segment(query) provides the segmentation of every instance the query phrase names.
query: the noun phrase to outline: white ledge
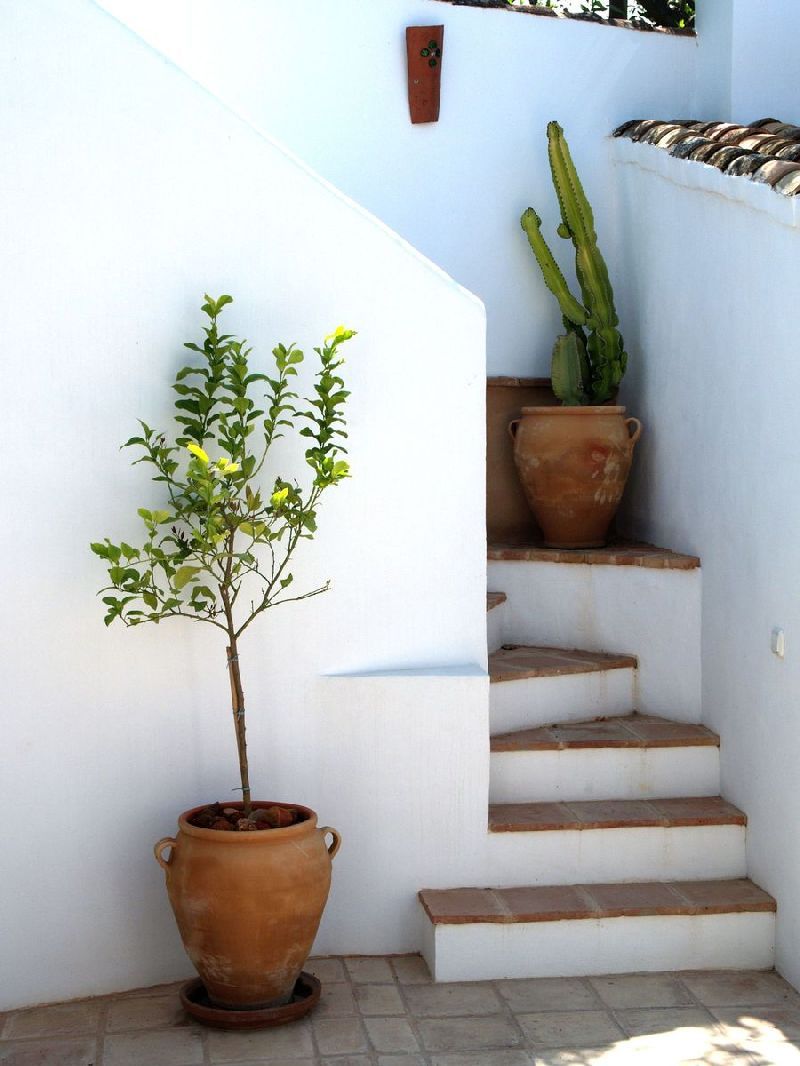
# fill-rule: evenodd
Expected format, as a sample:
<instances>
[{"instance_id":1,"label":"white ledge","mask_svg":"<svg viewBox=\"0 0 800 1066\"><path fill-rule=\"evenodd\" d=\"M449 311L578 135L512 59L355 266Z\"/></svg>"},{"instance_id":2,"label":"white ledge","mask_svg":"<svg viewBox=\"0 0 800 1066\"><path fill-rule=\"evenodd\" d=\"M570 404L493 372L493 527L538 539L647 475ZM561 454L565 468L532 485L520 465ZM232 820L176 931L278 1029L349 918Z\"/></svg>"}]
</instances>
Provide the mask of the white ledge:
<instances>
[{"instance_id":1,"label":"white ledge","mask_svg":"<svg viewBox=\"0 0 800 1066\"><path fill-rule=\"evenodd\" d=\"M778 224L800 229L800 197L786 197L765 183L756 182L747 177L727 175L715 167L705 163L673 157L664 149L648 144L633 141L625 137L618 137L611 140L612 158L617 165L629 165L655 174L674 185L718 196L768 216Z\"/></svg>"}]
</instances>

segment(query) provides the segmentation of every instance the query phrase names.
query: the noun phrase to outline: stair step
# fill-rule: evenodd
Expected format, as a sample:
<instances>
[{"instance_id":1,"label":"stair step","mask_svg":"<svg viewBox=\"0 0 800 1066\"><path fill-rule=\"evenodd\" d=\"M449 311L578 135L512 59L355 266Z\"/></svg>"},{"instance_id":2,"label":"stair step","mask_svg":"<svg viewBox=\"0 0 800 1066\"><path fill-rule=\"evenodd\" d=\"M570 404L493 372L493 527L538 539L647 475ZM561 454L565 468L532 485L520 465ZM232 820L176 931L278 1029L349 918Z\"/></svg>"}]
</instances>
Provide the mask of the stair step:
<instances>
[{"instance_id":1,"label":"stair step","mask_svg":"<svg viewBox=\"0 0 800 1066\"><path fill-rule=\"evenodd\" d=\"M428 917L434 924L519 923L657 915L686 915L736 913L747 911L774 912L777 904L771 896L748 879L671 882L644 882L578 885L532 886L494 889L486 888L429 889L419 891L419 898Z\"/></svg>"},{"instance_id":2,"label":"stair step","mask_svg":"<svg viewBox=\"0 0 800 1066\"><path fill-rule=\"evenodd\" d=\"M529 886L495 889L470 888L423 890L418 895L426 916L424 954L436 981L464 981L535 977L561 977L666 970L770 968L774 961L775 900L747 878L739 879Z\"/></svg>"},{"instance_id":3,"label":"stair step","mask_svg":"<svg viewBox=\"0 0 800 1066\"><path fill-rule=\"evenodd\" d=\"M488 560L495 561L545 562L571 564L634 566L652 569L667 569L690 570L700 567L700 558L647 544L618 540L602 548L569 550L548 548L538 545L511 545L493 544L488 547Z\"/></svg>"},{"instance_id":4,"label":"stair step","mask_svg":"<svg viewBox=\"0 0 800 1066\"><path fill-rule=\"evenodd\" d=\"M715 796L720 790L719 737L704 726L635 713L617 717L559 723L497 734L491 737L490 776L490 802L498 804L564 801L657 799L661 797Z\"/></svg>"},{"instance_id":5,"label":"stair step","mask_svg":"<svg viewBox=\"0 0 800 1066\"><path fill-rule=\"evenodd\" d=\"M538 677L553 677L621 669L634 669L638 665L635 656L546 647L507 644L489 656L489 673L492 684Z\"/></svg>"},{"instance_id":6,"label":"stair step","mask_svg":"<svg viewBox=\"0 0 800 1066\"><path fill-rule=\"evenodd\" d=\"M660 717L634 713L629 715L572 722L537 727L494 735L491 739L491 752L558 751L579 749L662 748L705 746L719 747L719 737L703 725L673 721Z\"/></svg>"},{"instance_id":7,"label":"stair step","mask_svg":"<svg viewBox=\"0 0 800 1066\"><path fill-rule=\"evenodd\" d=\"M499 606L506 601L507 597L505 593L501 592L487 592L487 612Z\"/></svg>"},{"instance_id":8,"label":"stair step","mask_svg":"<svg viewBox=\"0 0 800 1066\"><path fill-rule=\"evenodd\" d=\"M639 800L603 800L546 803L489 804L489 830L493 833L521 832L579 831L607 829L670 828L710 826L746 826L747 820L744 813L720 797L716 796Z\"/></svg>"}]
</instances>

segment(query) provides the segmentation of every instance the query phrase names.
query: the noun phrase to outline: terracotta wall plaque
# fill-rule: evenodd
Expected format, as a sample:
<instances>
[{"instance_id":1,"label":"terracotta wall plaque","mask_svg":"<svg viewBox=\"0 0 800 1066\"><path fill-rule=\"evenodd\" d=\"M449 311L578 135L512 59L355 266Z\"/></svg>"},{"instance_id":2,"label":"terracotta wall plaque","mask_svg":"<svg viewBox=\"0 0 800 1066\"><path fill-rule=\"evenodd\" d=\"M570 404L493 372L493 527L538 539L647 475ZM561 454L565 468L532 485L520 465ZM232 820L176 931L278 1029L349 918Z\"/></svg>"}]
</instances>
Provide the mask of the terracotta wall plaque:
<instances>
[{"instance_id":1,"label":"terracotta wall plaque","mask_svg":"<svg viewBox=\"0 0 800 1066\"><path fill-rule=\"evenodd\" d=\"M408 83L408 94L411 122L415 124L438 121L440 106L440 86L444 29L444 25L407 27L406 34Z\"/></svg>"}]
</instances>

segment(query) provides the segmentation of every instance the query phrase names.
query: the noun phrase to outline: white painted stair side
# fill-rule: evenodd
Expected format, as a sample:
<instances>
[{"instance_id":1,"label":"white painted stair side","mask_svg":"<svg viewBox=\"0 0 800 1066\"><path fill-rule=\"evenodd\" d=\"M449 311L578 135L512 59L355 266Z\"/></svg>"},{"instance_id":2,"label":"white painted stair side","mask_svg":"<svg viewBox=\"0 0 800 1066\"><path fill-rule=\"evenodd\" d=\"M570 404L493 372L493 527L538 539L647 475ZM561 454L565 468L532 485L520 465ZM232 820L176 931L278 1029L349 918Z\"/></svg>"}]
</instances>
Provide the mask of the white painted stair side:
<instances>
[{"instance_id":1,"label":"white painted stair side","mask_svg":"<svg viewBox=\"0 0 800 1066\"><path fill-rule=\"evenodd\" d=\"M487 610L487 641L489 654L499 649L505 642L505 625L507 600L492 607Z\"/></svg>"},{"instance_id":2,"label":"white painted stair side","mask_svg":"<svg viewBox=\"0 0 800 1066\"><path fill-rule=\"evenodd\" d=\"M659 915L499 924L489 923L434 925L424 917L423 954L436 981L467 981L539 977L566 977L649 971L720 969L770 969L774 962L775 914L764 911L700 915Z\"/></svg>"},{"instance_id":3,"label":"white painted stair side","mask_svg":"<svg viewBox=\"0 0 800 1066\"><path fill-rule=\"evenodd\" d=\"M745 827L738 825L703 825L699 826L653 826L630 828L573 829L529 832L496 832L488 834L485 867L494 883L506 886L590 884L613 882L723 879L744 877L746 873Z\"/></svg>"},{"instance_id":4,"label":"white painted stair side","mask_svg":"<svg viewBox=\"0 0 800 1066\"><path fill-rule=\"evenodd\" d=\"M591 717L629 714L636 706L636 669L629 667L581 673L536 677L492 683L490 687L490 720L492 734L562 721L577 721Z\"/></svg>"},{"instance_id":5,"label":"white painted stair side","mask_svg":"<svg viewBox=\"0 0 800 1066\"><path fill-rule=\"evenodd\" d=\"M542 802L560 800L646 799L666 796L681 797L718 795L720 788L719 747L699 746L695 747L632 748L593 748L550 751L514 751L492 752L490 758L490 803Z\"/></svg>"},{"instance_id":6,"label":"white painted stair side","mask_svg":"<svg viewBox=\"0 0 800 1066\"><path fill-rule=\"evenodd\" d=\"M506 593L506 638L524 644L578 647L592 651L623 650L638 656L639 676L636 709L644 713L676 717L686 721L701 720L701 570L654 569L649 567L533 561L488 561L489 587ZM584 708L583 717L595 712Z\"/></svg>"}]
</instances>

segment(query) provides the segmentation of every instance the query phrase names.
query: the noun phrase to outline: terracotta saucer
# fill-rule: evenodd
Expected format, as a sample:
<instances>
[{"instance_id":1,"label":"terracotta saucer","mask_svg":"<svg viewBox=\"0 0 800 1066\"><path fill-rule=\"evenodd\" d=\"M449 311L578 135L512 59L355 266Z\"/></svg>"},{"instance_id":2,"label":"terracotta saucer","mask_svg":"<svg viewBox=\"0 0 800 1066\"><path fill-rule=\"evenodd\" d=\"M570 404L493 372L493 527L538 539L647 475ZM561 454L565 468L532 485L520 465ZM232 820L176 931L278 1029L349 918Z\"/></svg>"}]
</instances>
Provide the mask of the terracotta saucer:
<instances>
[{"instance_id":1,"label":"terracotta saucer","mask_svg":"<svg viewBox=\"0 0 800 1066\"><path fill-rule=\"evenodd\" d=\"M181 1004L186 1012L202 1024L220 1029L257 1029L281 1025L297 1020L310 1012L320 999L321 985L317 978L304 971L299 975L290 1002L280 1006L248 1010L225 1009L211 1006L205 988L200 978L193 979L181 987L180 994Z\"/></svg>"}]
</instances>

